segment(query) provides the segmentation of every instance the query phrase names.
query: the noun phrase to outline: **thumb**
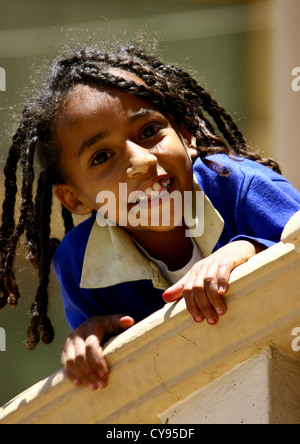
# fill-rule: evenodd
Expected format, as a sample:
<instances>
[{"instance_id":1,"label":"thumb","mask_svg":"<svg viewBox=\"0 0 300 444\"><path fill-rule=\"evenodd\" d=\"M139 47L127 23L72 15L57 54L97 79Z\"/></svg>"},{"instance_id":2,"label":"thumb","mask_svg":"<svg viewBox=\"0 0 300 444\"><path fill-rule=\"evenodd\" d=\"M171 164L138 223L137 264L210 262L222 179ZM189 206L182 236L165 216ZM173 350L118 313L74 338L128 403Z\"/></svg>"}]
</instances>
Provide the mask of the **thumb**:
<instances>
[{"instance_id":1,"label":"thumb","mask_svg":"<svg viewBox=\"0 0 300 444\"><path fill-rule=\"evenodd\" d=\"M110 318L110 324L107 333L110 334L118 333L127 329L134 325L135 322L133 318L129 316L127 316L116 314L117 315L112 315Z\"/></svg>"},{"instance_id":2,"label":"thumb","mask_svg":"<svg viewBox=\"0 0 300 444\"><path fill-rule=\"evenodd\" d=\"M175 301L183 297L183 289L188 277L189 272L187 275L186 275L176 283L172 286L167 289L163 294L163 298L166 303L170 303Z\"/></svg>"}]
</instances>

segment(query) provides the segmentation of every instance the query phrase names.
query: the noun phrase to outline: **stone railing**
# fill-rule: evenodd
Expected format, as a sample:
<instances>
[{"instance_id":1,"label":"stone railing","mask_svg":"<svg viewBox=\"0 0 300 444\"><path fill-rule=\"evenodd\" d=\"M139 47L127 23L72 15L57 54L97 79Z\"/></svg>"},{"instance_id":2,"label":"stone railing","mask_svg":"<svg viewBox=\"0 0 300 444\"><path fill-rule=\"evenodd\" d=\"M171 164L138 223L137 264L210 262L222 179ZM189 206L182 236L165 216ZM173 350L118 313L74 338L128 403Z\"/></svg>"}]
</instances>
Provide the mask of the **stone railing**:
<instances>
[{"instance_id":1,"label":"stone railing","mask_svg":"<svg viewBox=\"0 0 300 444\"><path fill-rule=\"evenodd\" d=\"M105 355L111 369L108 388L94 392L86 388L76 388L65 378L62 369L35 385L9 402L0 409L0 423L22 424L55 423L150 424L255 423L300 423L300 211L288 223L282 235L281 242L254 257L232 272L230 290L226 298L228 312L214 328L205 324L196 325L185 308L184 300L168 305L112 340L105 347Z\"/></svg>"}]
</instances>

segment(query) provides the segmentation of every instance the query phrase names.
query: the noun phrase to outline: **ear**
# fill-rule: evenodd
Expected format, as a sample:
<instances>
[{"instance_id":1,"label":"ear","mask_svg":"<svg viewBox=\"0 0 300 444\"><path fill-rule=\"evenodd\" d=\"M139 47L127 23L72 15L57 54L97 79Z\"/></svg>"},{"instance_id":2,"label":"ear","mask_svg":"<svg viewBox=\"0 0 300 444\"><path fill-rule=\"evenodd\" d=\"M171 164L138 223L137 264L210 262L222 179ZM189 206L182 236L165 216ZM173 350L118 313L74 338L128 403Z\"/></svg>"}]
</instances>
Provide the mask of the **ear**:
<instances>
[{"instance_id":1,"label":"ear","mask_svg":"<svg viewBox=\"0 0 300 444\"><path fill-rule=\"evenodd\" d=\"M59 201L71 212L78 215L82 215L90 213L93 209L87 204L82 200L74 188L70 185L64 183L60 184L56 184L54 188L54 192Z\"/></svg>"},{"instance_id":2,"label":"ear","mask_svg":"<svg viewBox=\"0 0 300 444\"><path fill-rule=\"evenodd\" d=\"M189 154L192 159L196 157L199 153L197 148L196 137L191 134L184 126L181 126L180 130L181 132L181 134L184 140Z\"/></svg>"}]
</instances>

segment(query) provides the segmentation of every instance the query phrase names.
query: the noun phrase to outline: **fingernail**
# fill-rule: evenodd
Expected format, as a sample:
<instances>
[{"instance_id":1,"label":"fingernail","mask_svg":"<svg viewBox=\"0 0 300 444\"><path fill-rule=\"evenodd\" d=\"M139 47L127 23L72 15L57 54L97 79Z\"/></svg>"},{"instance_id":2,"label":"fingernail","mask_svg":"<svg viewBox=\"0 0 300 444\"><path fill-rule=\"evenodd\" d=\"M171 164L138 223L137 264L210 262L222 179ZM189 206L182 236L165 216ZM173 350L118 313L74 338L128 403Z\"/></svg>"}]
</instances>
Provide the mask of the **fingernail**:
<instances>
[{"instance_id":1,"label":"fingernail","mask_svg":"<svg viewBox=\"0 0 300 444\"><path fill-rule=\"evenodd\" d=\"M214 325L218 322L214 319L212 318L208 318L210 319L207 319L208 324L210 325Z\"/></svg>"},{"instance_id":2,"label":"fingernail","mask_svg":"<svg viewBox=\"0 0 300 444\"><path fill-rule=\"evenodd\" d=\"M102 389L106 388L108 384L106 380L105 381L101 381L98 383L98 387Z\"/></svg>"},{"instance_id":3,"label":"fingernail","mask_svg":"<svg viewBox=\"0 0 300 444\"><path fill-rule=\"evenodd\" d=\"M225 312L226 311L222 308L217 308L216 310L219 315L223 315Z\"/></svg>"},{"instance_id":4,"label":"fingernail","mask_svg":"<svg viewBox=\"0 0 300 444\"><path fill-rule=\"evenodd\" d=\"M220 286L218 289L218 293L220 294L224 294L226 292L226 288L224 286Z\"/></svg>"},{"instance_id":5,"label":"fingernail","mask_svg":"<svg viewBox=\"0 0 300 444\"><path fill-rule=\"evenodd\" d=\"M205 318L201 316L195 316L194 318L195 322L200 323L202 323L203 322Z\"/></svg>"},{"instance_id":6,"label":"fingernail","mask_svg":"<svg viewBox=\"0 0 300 444\"><path fill-rule=\"evenodd\" d=\"M108 379L107 378L109 374L109 373L107 370L105 373L104 371L101 375L101 379L106 380L104 379Z\"/></svg>"},{"instance_id":7,"label":"fingernail","mask_svg":"<svg viewBox=\"0 0 300 444\"><path fill-rule=\"evenodd\" d=\"M75 379L74 378L73 383L75 386L80 386L81 384L81 382L79 380Z\"/></svg>"}]
</instances>

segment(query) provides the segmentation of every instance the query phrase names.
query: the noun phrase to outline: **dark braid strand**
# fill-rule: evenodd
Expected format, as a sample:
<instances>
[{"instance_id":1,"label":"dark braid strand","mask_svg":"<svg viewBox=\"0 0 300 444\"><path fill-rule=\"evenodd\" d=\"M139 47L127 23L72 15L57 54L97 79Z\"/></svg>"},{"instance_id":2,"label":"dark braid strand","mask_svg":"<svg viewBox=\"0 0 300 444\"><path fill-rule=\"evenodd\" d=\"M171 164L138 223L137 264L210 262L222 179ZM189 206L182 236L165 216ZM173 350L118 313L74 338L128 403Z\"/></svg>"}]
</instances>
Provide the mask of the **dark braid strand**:
<instances>
[{"instance_id":1,"label":"dark braid strand","mask_svg":"<svg viewBox=\"0 0 300 444\"><path fill-rule=\"evenodd\" d=\"M39 342L41 336L43 342L47 344L52 342L54 335L53 327L47 315L48 299L48 288L51 260L49 253L50 245L50 225L52 201L52 183L47 173L47 172L41 174L40 180L44 184L41 211L40 250L40 261L39 274L40 282L35 299L31 307L31 321L28 330L28 340L26 345L29 350L33 350Z\"/></svg>"},{"instance_id":2,"label":"dark braid strand","mask_svg":"<svg viewBox=\"0 0 300 444\"><path fill-rule=\"evenodd\" d=\"M17 191L17 177L16 175L17 167L21 154L21 148L26 138L25 127L24 121L21 123L13 138L11 147L8 154L8 158L4 170L5 182L4 180L5 192L5 197L2 206L2 224L0 230L1 257L0 262L0 308L3 308L8 302L13 302L13 306L15 297L10 301L11 290L10 292L6 285L6 278L7 258L11 251L11 246L10 241L14 231L15 225L15 221L14 217ZM26 108L23 112L24 117L26 113ZM18 289L17 292L17 299L18 297Z\"/></svg>"}]
</instances>

